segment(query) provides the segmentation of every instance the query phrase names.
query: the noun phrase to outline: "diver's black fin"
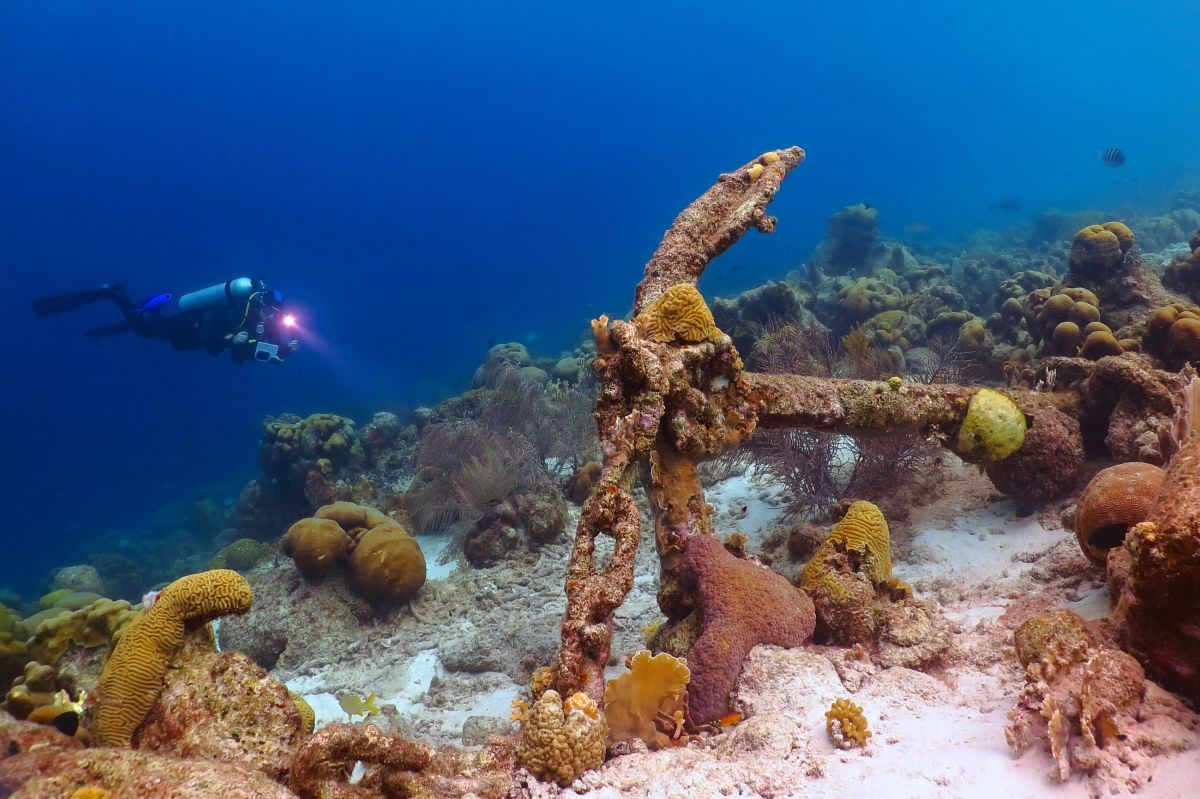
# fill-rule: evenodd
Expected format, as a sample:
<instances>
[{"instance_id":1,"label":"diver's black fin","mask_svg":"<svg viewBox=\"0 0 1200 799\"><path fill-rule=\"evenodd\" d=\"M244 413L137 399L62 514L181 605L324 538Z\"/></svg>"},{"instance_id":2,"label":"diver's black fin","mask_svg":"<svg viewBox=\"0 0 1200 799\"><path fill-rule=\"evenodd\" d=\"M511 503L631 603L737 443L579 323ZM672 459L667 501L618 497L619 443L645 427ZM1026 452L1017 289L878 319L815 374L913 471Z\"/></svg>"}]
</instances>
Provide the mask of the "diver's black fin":
<instances>
[{"instance_id":1,"label":"diver's black fin","mask_svg":"<svg viewBox=\"0 0 1200 799\"><path fill-rule=\"evenodd\" d=\"M132 323L126 320L93 328L86 332L86 336L90 339L96 340L128 332L132 329Z\"/></svg>"},{"instance_id":2,"label":"diver's black fin","mask_svg":"<svg viewBox=\"0 0 1200 799\"><path fill-rule=\"evenodd\" d=\"M118 284L107 284L98 288L84 291L62 293L33 300L33 310L35 315L41 317L69 312L103 299L110 299L123 306L124 288Z\"/></svg>"}]
</instances>

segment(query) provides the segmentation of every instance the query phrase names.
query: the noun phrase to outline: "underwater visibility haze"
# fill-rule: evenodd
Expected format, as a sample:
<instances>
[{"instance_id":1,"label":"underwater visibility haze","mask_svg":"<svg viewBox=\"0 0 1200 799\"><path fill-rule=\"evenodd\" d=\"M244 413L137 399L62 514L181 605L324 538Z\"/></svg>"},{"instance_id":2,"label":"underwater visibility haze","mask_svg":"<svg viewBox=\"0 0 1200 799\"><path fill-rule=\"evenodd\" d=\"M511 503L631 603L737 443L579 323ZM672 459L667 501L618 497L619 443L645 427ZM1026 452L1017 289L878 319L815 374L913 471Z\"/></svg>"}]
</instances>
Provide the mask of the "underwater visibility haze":
<instances>
[{"instance_id":1,"label":"underwater visibility haze","mask_svg":"<svg viewBox=\"0 0 1200 799\"><path fill-rule=\"evenodd\" d=\"M75 796L409 796L419 789L488 796L814 795L861 785L917 796L1082 796L1108 790L1163 796L1199 778L1200 556L1191 476L1200 304L1200 7L1193 2L823 3L302 3L33 3L0 7L0 299L13 384L3 395L9 516L0 575L0 740L26 741L0 760L0 795L33 796L57 773ZM215 722L206 713L258 679L263 699ZM129 747L145 752L91 785L94 764ZM219 654L183 633L218 618ZM186 793L136 792L148 773ZM356 761L367 766L361 787L343 783Z\"/></svg>"}]
</instances>

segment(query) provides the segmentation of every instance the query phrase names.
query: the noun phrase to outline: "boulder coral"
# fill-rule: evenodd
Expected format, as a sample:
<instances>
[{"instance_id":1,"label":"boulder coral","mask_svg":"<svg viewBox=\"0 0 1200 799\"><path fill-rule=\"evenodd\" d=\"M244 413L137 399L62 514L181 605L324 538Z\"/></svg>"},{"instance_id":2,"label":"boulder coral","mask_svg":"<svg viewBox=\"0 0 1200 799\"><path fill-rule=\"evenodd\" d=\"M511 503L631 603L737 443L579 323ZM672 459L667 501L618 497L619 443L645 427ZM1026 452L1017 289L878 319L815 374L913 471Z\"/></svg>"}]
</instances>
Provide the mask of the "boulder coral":
<instances>
[{"instance_id":1,"label":"boulder coral","mask_svg":"<svg viewBox=\"0 0 1200 799\"><path fill-rule=\"evenodd\" d=\"M1126 253L1130 250L1135 240L1132 231L1122 223L1113 221L1107 223L1087 226L1077 232L1073 240L1069 262L1070 271L1068 279L1077 285L1097 285L1118 272Z\"/></svg>"},{"instance_id":2,"label":"boulder coral","mask_svg":"<svg viewBox=\"0 0 1200 799\"><path fill-rule=\"evenodd\" d=\"M993 462L1002 460L1017 452L1024 442L1026 431L1026 416L1017 404L1000 392L990 389L981 389L972 397L965 417L958 431L958 451L965 456L982 462Z\"/></svg>"},{"instance_id":3,"label":"boulder coral","mask_svg":"<svg viewBox=\"0 0 1200 799\"><path fill-rule=\"evenodd\" d=\"M350 589L371 602L405 602L412 598L424 584L426 577L425 558L417 541L398 521L374 508L340 500L318 509L313 518L300 520L291 526L281 542L282 551L293 558L300 573L308 580L316 580L335 570L345 570Z\"/></svg>"},{"instance_id":4,"label":"boulder coral","mask_svg":"<svg viewBox=\"0 0 1200 799\"><path fill-rule=\"evenodd\" d=\"M253 594L245 578L231 570L214 570L182 577L162 590L152 605L135 619L119 638L105 666L97 688L97 707L93 738L102 746L128 746L133 735L159 696L172 657L182 645L186 627L206 623L222 615L244 613L249 610Z\"/></svg>"}]
</instances>

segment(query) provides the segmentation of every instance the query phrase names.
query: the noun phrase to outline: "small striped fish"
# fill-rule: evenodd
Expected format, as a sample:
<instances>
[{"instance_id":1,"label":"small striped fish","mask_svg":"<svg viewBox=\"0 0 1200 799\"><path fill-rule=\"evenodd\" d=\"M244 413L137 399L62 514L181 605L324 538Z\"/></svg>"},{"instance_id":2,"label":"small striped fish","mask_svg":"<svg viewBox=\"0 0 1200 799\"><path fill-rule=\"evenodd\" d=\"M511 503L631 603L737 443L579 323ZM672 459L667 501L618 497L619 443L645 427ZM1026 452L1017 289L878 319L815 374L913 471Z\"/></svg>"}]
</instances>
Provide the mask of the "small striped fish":
<instances>
[{"instance_id":1,"label":"small striped fish","mask_svg":"<svg viewBox=\"0 0 1200 799\"><path fill-rule=\"evenodd\" d=\"M1100 159L1109 166L1114 167L1121 167L1125 162L1125 155L1120 148L1111 148L1104 151L1100 154Z\"/></svg>"}]
</instances>

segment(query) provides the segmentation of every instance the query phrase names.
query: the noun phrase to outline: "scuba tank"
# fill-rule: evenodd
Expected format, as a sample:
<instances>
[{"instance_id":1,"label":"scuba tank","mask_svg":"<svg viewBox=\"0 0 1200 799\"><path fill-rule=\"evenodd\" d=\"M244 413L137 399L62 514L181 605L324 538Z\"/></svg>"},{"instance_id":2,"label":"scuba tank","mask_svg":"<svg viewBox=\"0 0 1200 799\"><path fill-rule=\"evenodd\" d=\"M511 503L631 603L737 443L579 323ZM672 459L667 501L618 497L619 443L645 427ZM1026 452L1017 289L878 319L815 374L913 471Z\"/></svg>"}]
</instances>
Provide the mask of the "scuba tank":
<instances>
[{"instance_id":1,"label":"scuba tank","mask_svg":"<svg viewBox=\"0 0 1200 799\"><path fill-rule=\"evenodd\" d=\"M180 313L202 312L219 308L223 306L230 307L244 306L256 292L262 291L265 287L261 280L241 277L182 295L178 298L176 307Z\"/></svg>"}]
</instances>

